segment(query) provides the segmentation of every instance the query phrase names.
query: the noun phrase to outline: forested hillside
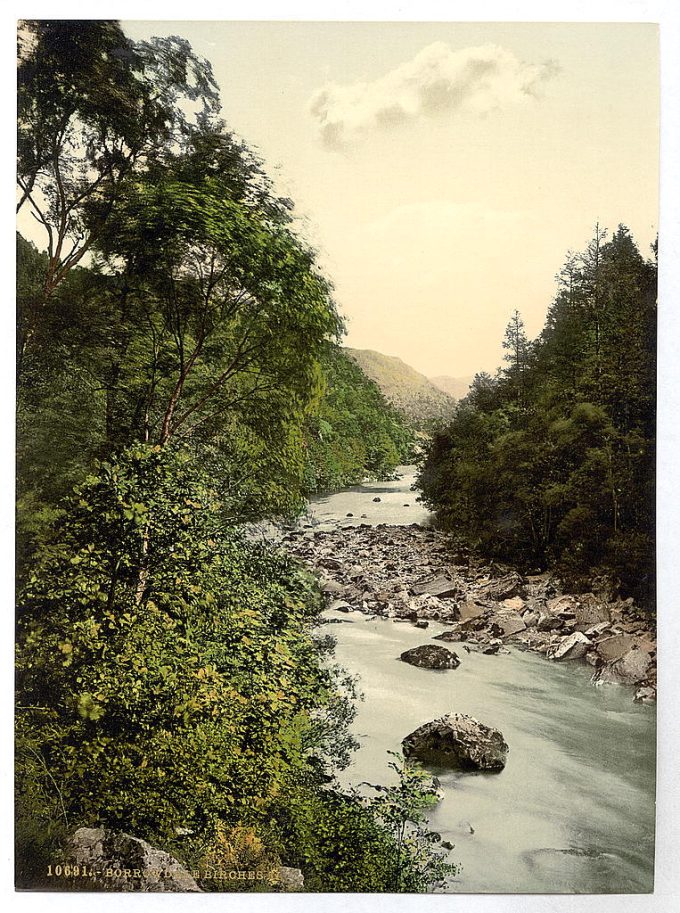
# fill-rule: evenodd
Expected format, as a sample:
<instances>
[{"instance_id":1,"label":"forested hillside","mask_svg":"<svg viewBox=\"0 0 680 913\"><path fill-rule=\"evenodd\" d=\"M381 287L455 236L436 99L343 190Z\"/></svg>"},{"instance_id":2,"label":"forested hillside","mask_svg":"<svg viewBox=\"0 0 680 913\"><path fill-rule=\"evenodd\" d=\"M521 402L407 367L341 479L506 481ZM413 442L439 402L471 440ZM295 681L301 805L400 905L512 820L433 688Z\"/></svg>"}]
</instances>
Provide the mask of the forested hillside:
<instances>
[{"instance_id":1,"label":"forested hillside","mask_svg":"<svg viewBox=\"0 0 680 913\"><path fill-rule=\"evenodd\" d=\"M377 351L346 348L346 352L359 366L366 376L375 382L389 403L405 418L408 423L420 431L429 432L434 426L448 420L452 415L455 402L448 394L434 385L430 380L397 357L385 355Z\"/></svg>"},{"instance_id":2,"label":"forested hillside","mask_svg":"<svg viewBox=\"0 0 680 913\"><path fill-rule=\"evenodd\" d=\"M649 609L653 607L654 573L655 344L656 320L656 260L643 259L627 229L621 225L609 240L599 228L585 251L567 258L543 331L535 341L528 341L520 314L514 314L505 334L506 365L494 378L483 374L476 376L469 395L458 407L453 421L435 436L419 473L424 495L444 526L458 531L483 552L533 568L554 567L573 585L600 573L609 574L624 593L635 593Z\"/></svg>"},{"instance_id":3,"label":"forested hillside","mask_svg":"<svg viewBox=\"0 0 680 913\"><path fill-rule=\"evenodd\" d=\"M310 491L327 490L361 482L363 478L387 479L397 466L412 457L413 433L402 416L389 404L378 388L340 347L331 345L326 350L321 359L324 388L318 407L308 421L306 430L308 485Z\"/></svg>"},{"instance_id":4,"label":"forested hillside","mask_svg":"<svg viewBox=\"0 0 680 913\"><path fill-rule=\"evenodd\" d=\"M259 870L265 879L238 887L277 889L280 864L302 867L308 890L424 890L445 872L417 834L411 845L400 838L423 798L413 777L390 805L363 803L340 792L334 774L349 760L352 685L329 660L332 641L313 632L322 603L316 582L282 553L245 541L237 525L253 518L296 514L310 485L306 439L312 445L322 481L364 471L382 473L399 458L406 432L334 351L342 327L328 286L309 247L292 231L292 202L276 195L261 163L219 118L219 96L210 68L181 37L133 43L114 21L47 21L21 23L19 49L19 209L27 208L44 230L45 251L18 238L18 404L17 881L22 888L46 887L47 864L63 858L67 839L77 828L105 826L151 840L202 871ZM323 452L326 439L345 445L360 433L366 449L339 466ZM201 888L226 891L234 883L206 878ZM324 368L330 380L327 400L321 400ZM358 409L357 428L347 426L349 410Z\"/></svg>"}]
</instances>

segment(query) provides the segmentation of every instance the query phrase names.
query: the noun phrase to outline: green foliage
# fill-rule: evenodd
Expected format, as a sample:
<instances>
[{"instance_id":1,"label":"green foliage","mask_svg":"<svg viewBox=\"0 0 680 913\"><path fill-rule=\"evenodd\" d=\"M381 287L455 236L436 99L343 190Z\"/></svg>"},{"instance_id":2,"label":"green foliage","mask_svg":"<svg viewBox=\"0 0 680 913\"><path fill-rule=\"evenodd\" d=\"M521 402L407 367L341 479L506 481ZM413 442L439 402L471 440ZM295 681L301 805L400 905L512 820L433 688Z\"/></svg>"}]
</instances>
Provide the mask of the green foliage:
<instances>
[{"instance_id":1,"label":"green foliage","mask_svg":"<svg viewBox=\"0 0 680 913\"><path fill-rule=\"evenodd\" d=\"M195 56L186 40L174 37L135 44L125 36L119 24L110 20L30 20L19 22L18 113L18 183L21 195L18 208L26 205L47 233L48 255L42 294L46 300L91 247L117 206L118 195L129 179L166 151L182 143L197 124L211 123L219 109L217 89L209 64ZM29 324L21 335L20 354L30 345L33 327Z\"/></svg>"},{"instance_id":2,"label":"green foliage","mask_svg":"<svg viewBox=\"0 0 680 913\"><path fill-rule=\"evenodd\" d=\"M439 834L429 830L425 822L425 810L437 803L431 777L413 761L406 762L400 754L389 752L396 759L388 765L398 775L398 784L389 786L371 785L376 794L368 804L373 816L384 825L395 841L395 854L391 890L398 891L424 891L443 886L447 878L457 873L461 869L458 865L446 862L447 851L434 846L442 840Z\"/></svg>"},{"instance_id":3,"label":"green foliage","mask_svg":"<svg viewBox=\"0 0 680 913\"><path fill-rule=\"evenodd\" d=\"M388 404L375 384L367 378L358 366L338 346L327 346L321 362L321 369L324 381L324 391L315 411L307 420L305 436L306 448L306 483L308 491L322 491L359 483L366 477L377 479L389 478L396 467L412 455L413 435L400 415Z\"/></svg>"},{"instance_id":4,"label":"green foliage","mask_svg":"<svg viewBox=\"0 0 680 913\"><path fill-rule=\"evenodd\" d=\"M600 229L584 254L569 257L543 331L534 344L526 342L520 316L516 312L505 334L509 365L494 378L478 375L466 400L459 405L453 422L434 436L419 476L427 502L436 510L441 522L465 535L471 544L492 555L533 567L554 566L572 586L586 586L593 573L605 572L615 579L624 593L632 593L651 609L654 597L653 503L654 485L656 265L642 259L626 229L621 226L608 243Z\"/></svg>"},{"instance_id":5,"label":"green foliage","mask_svg":"<svg viewBox=\"0 0 680 913\"><path fill-rule=\"evenodd\" d=\"M430 777L417 766L404 763L400 756L394 755L397 760L388 766L397 774L398 782L393 786L368 785L375 795L368 796L355 791L347 795L331 788L320 792L301 791L288 797L286 804L276 806L273 811L270 841L285 849L289 863L303 868L307 890L330 892L424 892L443 886L446 879L459 871L459 866L445 861L447 852L437 847L441 835L429 830L425 822L425 811L436 802Z\"/></svg>"},{"instance_id":6,"label":"green foliage","mask_svg":"<svg viewBox=\"0 0 680 913\"><path fill-rule=\"evenodd\" d=\"M184 456L157 447L132 449L114 463L107 463L77 491L51 543L42 549L20 596L18 657L20 796L37 788L50 795L59 783L59 805L68 823L105 824L155 839L172 835L178 826L200 831L222 820L256 819L292 783L313 781L325 748L315 734L313 754L310 746L314 714L328 702L335 689L333 671L321 667L319 652L310 637L309 625L320 605L310 583L287 559L242 541L233 530L223 528L219 501Z\"/></svg>"},{"instance_id":7,"label":"green foliage","mask_svg":"<svg viewBox=\"0 0 680 913\"><path fill-rule=\"evenodd\" d=\"M276 196L259 160L218 121L219 100L209 65L195 55L187 41L176 37L133 43L114 21L55 21L20 24L19 183L21 201L46 229L47 254L19 239L18 421L20 434L18 477L21 503L53 508L85 474L95 458L106 458L132 443L178 439L226 480L223 493L239 518L296 513L302 506L305 459L302 430L307 412L318 396L320 348L342 330L327 283L318 271L313 251L292 232L292 201ZM35 539L22 512L27 552Z\"/></svg>"},{"instance_id":8,"label":"green foliage","mask_svg":"<svg viewBox=\"0 0 680 913\"><path fill-rule=\"evenodd\" d=\"M302 432L306 413L320 393L319 356L326 339L334 337L341 329L326 281L317 273L312 256L286 226L287 209L262 189L252 161L222 135L221 156L237 175L231 188L223 174L219 182L210 176L211 162L206 161L202 174L193 153L178 158L171 167L194 181L191 185L160 169L119 195L118 207L98 236L98 268L72 270L34 315L35 255L33 247L20 241L19 269L21 298L34 320L30 346L24 353L18 408L20 492L52 505L78 481L93 458L105 456L133 442L180 440L226 480L223 495L231 501L233 515L242 518L300 511L304 483L305 452Z\"/></svg>"}]
</instances>

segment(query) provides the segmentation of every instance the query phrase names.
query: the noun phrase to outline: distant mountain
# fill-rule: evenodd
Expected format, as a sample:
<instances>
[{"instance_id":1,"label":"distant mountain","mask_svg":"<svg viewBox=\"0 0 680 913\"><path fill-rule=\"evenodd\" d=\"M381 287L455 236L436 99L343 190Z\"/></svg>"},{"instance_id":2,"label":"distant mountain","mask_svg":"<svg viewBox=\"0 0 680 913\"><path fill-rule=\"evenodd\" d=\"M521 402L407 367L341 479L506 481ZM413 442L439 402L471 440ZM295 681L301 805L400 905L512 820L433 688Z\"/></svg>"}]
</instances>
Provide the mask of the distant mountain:
<instances>
[{"instance_id":1,"label":"distant mountain","mask_svg":"<svg viewBox=\"0 0 680 913\"><path fill-rule=\"evenodd\" d=\"M426 429L435 421L447 420L451 417L455 402L447 393L439 389L425 376L421 374L397 357L385 355L376 351L345 348L346 352L359 366L366 375L377 384L387 400L417 429Z\"/></svg>"},{"instance_id":2,"label":"distant mountain","mask_svg":"<svg viewBox=\"0 0 680 913\"><path fill-rule=\"evenodd\" d=\"M443 375L429 378L430 382L437 388L458 400L464 398L469 391L469 387L474 378L474 375L459 377L452 377Z\"/></svg>"}]
</instances>

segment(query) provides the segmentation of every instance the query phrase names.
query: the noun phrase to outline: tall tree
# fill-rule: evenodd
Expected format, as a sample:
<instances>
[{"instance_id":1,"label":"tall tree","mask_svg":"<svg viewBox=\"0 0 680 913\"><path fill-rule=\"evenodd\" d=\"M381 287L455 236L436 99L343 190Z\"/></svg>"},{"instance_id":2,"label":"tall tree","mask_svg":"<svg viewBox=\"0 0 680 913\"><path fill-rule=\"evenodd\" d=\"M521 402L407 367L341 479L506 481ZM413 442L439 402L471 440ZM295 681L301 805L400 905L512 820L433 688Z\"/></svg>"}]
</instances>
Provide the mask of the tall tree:
<instances>
[{"instance_id":1,"label":"tall tree","mask_svg":"<svg viewBox=\"0 0 680 913\"><path fill-rule=\"evenodd\" d=\"M529 360L530 344L526 334L524 322L519 311L515 310L511 319L506 328L503 344L506 353L504 357L509 366L505 371L515 391L516 404L523 409L526 402L526 378Z\"/></svg>"},{"instance_id":2,"label":"tall tree","mask_svg":"<svg viewBox=\"0 0 680 913\"><path fill-rule=\"evenodd\" d=\"M48 260L43 280L42 298L46 300L97 241L118 199L125 180L136 171L143 171L162 150L183 144L192 125L184 109L194 105L193 121L206 122L219 110L217 90L209 64L195 56L186 40L174 37L135 44L125 36L117 22L109 21L30 20L20 23L18 83L18 209L26 206L46 233ZM36 327L33 322L19 327L19 363Z\"/></svg>"}]
</instances>

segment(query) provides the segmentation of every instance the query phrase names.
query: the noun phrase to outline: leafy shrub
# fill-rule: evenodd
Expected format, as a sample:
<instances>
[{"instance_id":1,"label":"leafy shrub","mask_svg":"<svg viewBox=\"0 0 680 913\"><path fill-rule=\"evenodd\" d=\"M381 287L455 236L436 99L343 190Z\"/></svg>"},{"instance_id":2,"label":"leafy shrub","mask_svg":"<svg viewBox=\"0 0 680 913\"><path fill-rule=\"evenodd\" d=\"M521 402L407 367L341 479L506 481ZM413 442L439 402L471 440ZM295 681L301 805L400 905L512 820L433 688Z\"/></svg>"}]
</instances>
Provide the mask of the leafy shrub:
<instances>
[{"instance_id":1,"label":"leafy shrub","mask_svg":"<svg viewBox=\"0 0 680 913\"><path fill-rule=\"evenodd\" d=\"M172 838L178 828L213 830L219 821L237 823L265 816L268 804L291 783L314 781L325 747L312 738L313 715L336 694L332 670L324 668L309 630L320 604L311 582L288 558L244 541L234 530L223 528L213 490L182 455L150 446L128 450L116 463L106 464L79 489L59 523L52 541L41 550L20 595L18 651L18 751L24 797L28 755L33 758L34 788L51 797L58 782L60 815L70 825L107 825L150 839Z\"/></svg>"}]
</instances>

